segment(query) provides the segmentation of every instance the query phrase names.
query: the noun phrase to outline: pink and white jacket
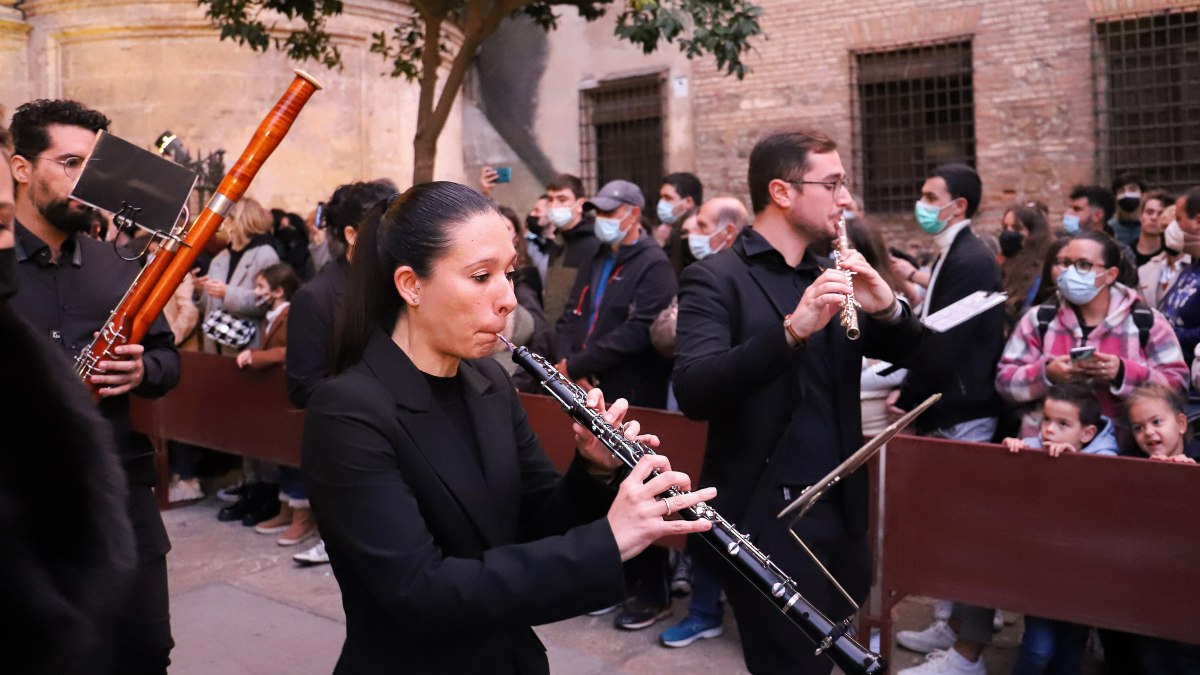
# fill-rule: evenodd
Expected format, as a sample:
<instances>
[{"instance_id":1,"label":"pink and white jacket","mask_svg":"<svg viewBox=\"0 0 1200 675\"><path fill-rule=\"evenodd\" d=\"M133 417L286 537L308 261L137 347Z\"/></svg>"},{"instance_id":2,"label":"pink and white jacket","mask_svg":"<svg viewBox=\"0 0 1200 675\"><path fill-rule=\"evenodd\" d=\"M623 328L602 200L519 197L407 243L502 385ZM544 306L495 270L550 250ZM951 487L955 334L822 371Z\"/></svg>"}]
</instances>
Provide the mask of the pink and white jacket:
<instances>
[{"instance_id":1,"label":"pink and white jacket","mask_svg":"<svg viewBox=\"0 0 1200 675\"><path fill-rule=\"evenodd\" d=\"M1123 284L1115 283L1110 288L1111 297L1108 314L1100 325L1093 329L1085 341L1076 313L1060 296L1058 312L1047 328L1044 339L1039 335L1036 306L1027 311L1017 324L1006 345L998 365L995 388L1005 401L1028 407L1022 419L1020 438L1037 435L1040 423L1040 403L1052 386L1046 375L1046 366L1051 358L1068 354L1072 347L1094 345L1099 353L1114 354L1122 357L1124 375L1119 387L1098 384L1095 388L1102 412L1126 431L1121 402L1138 386L1145 383L1155 383L1186 391L1189 373L1178 341L1166 319L1156 310L1152 310L1154 318L1145 349L1140 346L1139 332L1132 313L1137 294Z\"/></svg>"}]
</instances>

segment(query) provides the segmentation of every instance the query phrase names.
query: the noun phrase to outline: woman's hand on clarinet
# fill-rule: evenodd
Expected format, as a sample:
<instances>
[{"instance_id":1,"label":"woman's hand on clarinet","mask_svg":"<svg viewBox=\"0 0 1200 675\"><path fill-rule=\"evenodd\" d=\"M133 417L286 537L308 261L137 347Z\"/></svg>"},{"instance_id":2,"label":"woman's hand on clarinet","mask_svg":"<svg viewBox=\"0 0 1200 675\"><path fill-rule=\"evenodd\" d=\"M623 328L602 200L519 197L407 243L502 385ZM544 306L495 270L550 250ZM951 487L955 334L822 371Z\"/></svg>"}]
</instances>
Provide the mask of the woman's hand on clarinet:
<instances>
[{"instance_id":1,"label":"woman's hand on clarinet","mask_svg":"<svg viewBox=\"0 0 1200 675\"><path fill-rule=\"evenodd\" d=\"M572 427L576 437L576 445L582 457L590 466L592 475L612 474L624 464L588 430L575 422ZM622 398L614 402L612 406L606 409L602 391L598 388L594 388L587 392L587 406L603 415L605 420L615 427L622 427L623 419L629 408L628 402ZM658 446L659 440L656 436L648 434L639 436L640 426L637 421L630 421L623 429L627 438L633 439L654 447Z\"/></svg>"},{"instance_id":2,"label":"woman's hand on clarinet","mask_svg":"<svg viewBox=\"0 0 1200 675\"><path fill-rule=\"evenodd\" d=\"M845 269L854 272L853 279L855 298L864 313L873 314L889 309L897 296L888 284L857 250L848 251L841 261L841 266Z\"/></svg>"},{"instance_id":3,"label":"woman's hand on clarinet","mask_svg":"<svg viewBox=\"0 0 1200 675\"><path fill-rule=\"evenodd\" d=\"M644 455L622 483L607 516L623 562L631 559L655 541L667 535L703 532L711 529L712 523L705 519L691 521L680 518L666 519L684 509L714 498L718 492L712 486L691 493L691 479L684 473L670 470L669 459L660 455ZM660 499L659 496L673 486L677 487L683 494ZM660 470L659 475L650 478L654 469Z\"/></svg>"}]
</instances>

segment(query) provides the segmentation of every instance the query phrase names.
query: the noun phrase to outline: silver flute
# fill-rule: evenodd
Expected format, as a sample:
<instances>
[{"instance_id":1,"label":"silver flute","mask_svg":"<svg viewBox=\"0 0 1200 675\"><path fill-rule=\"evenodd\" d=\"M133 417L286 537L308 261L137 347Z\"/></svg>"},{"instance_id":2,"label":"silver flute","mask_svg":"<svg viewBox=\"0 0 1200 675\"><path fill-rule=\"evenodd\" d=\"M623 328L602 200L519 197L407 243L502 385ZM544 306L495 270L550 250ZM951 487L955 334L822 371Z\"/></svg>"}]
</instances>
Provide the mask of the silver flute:
<instances>
[{"instance_id":1,"label":"silver flute","mask_svg":"<svg viewBox=\"0 0 1200 675\"><path fill-rule=\"evenodd\" d=\"M857 340L860 335L857 312L859 305L855 299L853 291L853 277L856 273L842 267L842 259L852 248L849 241L845 216L839 218L837 226L838 235L834 245L833 256L836 267L845 277L845 282L851 286L851 291L843 297L840 319L841 325L845 328L847 337L851 340Z\"/></svg>"},{"instance_id":2,"label":"silver flute","mask_svg":"<svg viewBox=\"0 0 1200 675\"><path fill-rule=\"evenodd\" d=\"M851 618L838 622L831 621L800 594L794 581L744 535L708 504L701 502L677 511L682 518L689 520L705 519L712 523L712 529L699 535L799 627L816 647L815 654L824 654L846 673L852 675L877 675L886 671L887 665L882 657L859 644L850 636ZM516 347L504 337L500 337L513 354L513 361L539 381L546 392L557 400L571 418L593 434L614 456L629 468L633 468L643 456L656 454L651 447L626 437L621 429L607 422L599 412L587 406L587 393L559 372L548 360L524 347ZM687 493L672 485L664 494L665 498L679 497Z\"/></svg>"}]
</instances>

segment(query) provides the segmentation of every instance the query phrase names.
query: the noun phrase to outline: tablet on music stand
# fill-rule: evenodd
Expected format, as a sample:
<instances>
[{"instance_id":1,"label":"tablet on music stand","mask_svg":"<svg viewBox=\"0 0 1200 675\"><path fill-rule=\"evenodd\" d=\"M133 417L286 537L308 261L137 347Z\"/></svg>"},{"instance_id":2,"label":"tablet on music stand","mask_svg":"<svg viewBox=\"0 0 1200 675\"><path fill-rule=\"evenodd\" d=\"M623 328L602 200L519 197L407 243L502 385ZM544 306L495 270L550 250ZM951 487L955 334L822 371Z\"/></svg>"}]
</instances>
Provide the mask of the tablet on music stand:
<instances>
[{"instance_id":1,"label":"tablet on music stand","mask_svg":"<svg viewBox=\"0 0 1200 675\"><path fill-rule=\"evenodd\" d=\"M71 198L114 215L121 214L143 228L163 233L169 232L176 223L198 178L194 172L157 154L141 148L105 131L100 131L93 149L76 181Z\"/></svg>"}]
</instances>

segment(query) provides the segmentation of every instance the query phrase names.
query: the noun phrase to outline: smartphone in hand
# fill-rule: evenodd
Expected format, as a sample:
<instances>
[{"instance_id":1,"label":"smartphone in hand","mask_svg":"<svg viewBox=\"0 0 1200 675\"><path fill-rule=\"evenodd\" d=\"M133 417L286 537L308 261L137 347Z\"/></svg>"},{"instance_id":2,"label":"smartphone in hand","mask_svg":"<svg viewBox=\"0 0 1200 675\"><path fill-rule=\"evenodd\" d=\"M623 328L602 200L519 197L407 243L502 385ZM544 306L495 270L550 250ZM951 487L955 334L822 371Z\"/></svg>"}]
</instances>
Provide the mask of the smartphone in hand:
<instances>
[{"instance_id":1,"label":"smartphone in hand","mask_svg":"<svg viewBox=\"0 0 1200 675\"><path fill-rule=\"evenodd\" d=\"M511 182L511 167L503 166L495 168L497 176L495 182L498 184Z\"/></svg>"},{"instance_id":2,"label":"smartphone in hand","mask_svg":"<svg viewBox=\"0 0 1200 675\"><path fill-rule=\"evenodd\" d=\"M1077 363L1093 356L1095 352L1095 346L1082 346L1080 347L1076 347L1069 350L1070 359L1073 363Z\"/></svg>"}]
</instances>

